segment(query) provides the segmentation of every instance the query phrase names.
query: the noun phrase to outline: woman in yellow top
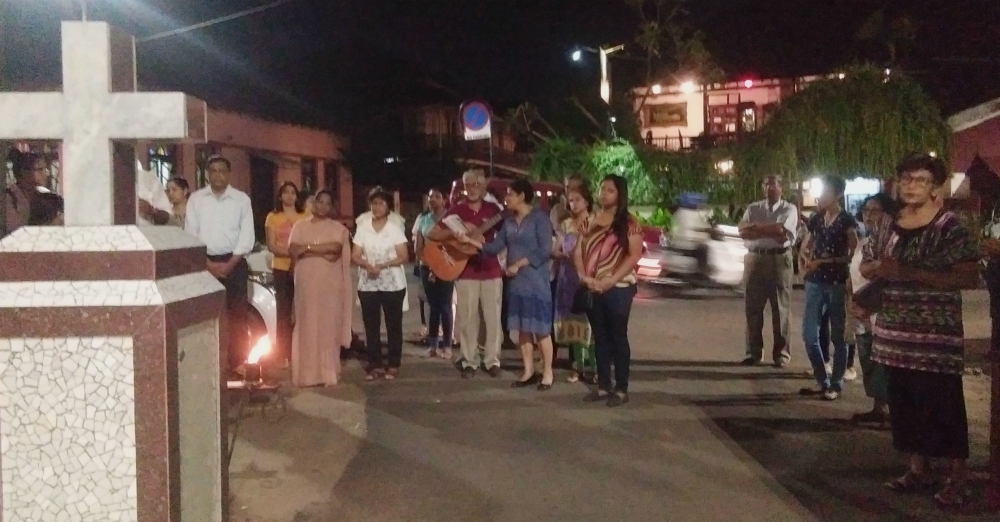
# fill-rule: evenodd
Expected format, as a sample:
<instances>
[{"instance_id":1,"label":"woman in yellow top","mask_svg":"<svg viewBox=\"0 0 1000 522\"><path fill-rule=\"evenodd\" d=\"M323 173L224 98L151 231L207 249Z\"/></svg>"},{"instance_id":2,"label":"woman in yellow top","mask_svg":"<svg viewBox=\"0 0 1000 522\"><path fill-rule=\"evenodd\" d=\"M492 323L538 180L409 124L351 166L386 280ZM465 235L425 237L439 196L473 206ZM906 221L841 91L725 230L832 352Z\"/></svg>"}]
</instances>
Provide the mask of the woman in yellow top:
<instances>
[{"instance_id":1,"label":"woman in yellow top","mask_svg":"<svg viewBox=\"0 0 1000 522\"><path fill-rule=\"evenodd\" d=\"M292 228L297 222L310 217L309 213L305 212L303 202L297 187L293 182L284 182L278 191L274 210L267 215L265 225L267 247L273 256L271 267L273 272L276 298L277 342L280 354L287 363L291 355L293 326L292 321L292 312L294 301L294 279L292 275L292 261L288 249Z\"/></svg>"}]
</instances>

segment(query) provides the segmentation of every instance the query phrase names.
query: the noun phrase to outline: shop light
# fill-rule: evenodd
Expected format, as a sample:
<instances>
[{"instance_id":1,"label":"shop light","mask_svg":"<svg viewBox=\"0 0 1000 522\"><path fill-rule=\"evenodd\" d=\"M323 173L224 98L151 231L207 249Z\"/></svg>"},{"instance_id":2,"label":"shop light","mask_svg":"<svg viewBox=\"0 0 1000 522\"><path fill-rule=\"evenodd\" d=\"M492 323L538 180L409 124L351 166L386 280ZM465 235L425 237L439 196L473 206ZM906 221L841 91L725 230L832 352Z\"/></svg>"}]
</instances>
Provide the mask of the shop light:
<instances>
[{"instance_id":1,"label":"shop light","mask_svg":"<svg viewBox=\"0 0 1000 522\"><path fill-rule=\"evenodd\" d=\"M816 177L810 180L809 191L810 195L815 199L818 199L822 194L824 188L822 178Z\"/></svg>"}]
</instances>

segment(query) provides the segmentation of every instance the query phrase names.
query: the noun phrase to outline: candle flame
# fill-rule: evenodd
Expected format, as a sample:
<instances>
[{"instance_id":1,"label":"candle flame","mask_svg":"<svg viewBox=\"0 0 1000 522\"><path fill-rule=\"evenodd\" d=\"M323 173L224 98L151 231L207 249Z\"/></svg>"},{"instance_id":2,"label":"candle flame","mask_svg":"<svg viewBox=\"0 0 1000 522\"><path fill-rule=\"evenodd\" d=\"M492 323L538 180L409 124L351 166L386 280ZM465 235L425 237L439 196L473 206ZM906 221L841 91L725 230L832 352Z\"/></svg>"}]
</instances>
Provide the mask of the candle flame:
<instances>
[{"instance_id":1,"label":"candle flame","mask_svg":"<svg viewBox=\"0 0 1000 522\"><path fill-rule=\"evenodd\" d=\"M252 349L248 357L247 362L249 364L258 364L261 358L271 351L271 344L267 335L261 337Z\"/></svg>"}]
</instances>

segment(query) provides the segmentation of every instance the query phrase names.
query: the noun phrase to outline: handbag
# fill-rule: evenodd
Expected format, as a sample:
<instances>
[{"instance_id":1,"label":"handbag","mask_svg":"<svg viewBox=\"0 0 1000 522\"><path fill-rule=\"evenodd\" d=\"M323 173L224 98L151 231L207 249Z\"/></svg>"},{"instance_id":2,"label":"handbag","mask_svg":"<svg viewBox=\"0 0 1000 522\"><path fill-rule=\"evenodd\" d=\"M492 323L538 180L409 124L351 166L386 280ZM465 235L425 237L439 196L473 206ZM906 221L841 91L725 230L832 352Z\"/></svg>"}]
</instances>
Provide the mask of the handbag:
<instances>
[{"instance_id":1,"label":"handbag","mask_svg":"<svg viewBox=\"0 0 1000 522\"><path fill-rule=\"evenodd\" d=\"M580 285L576 290L574 294L570 310L572 314L585 314L591 310L593 306L593 292L584 285Z\"/></svg>"},{"instance_id":2,"label":"handbag","mask_svg":"<svg viewBox=\"0 0 1000 522\"><path fill-rule=\"evenodd\" d=\"M854 303L861 308L865 310L870 314L875 314L880 312L882 307L882 290L884 286L884 281L877 280L868 283L853 294L852 298Z\"/></svg>"}]
</instances>

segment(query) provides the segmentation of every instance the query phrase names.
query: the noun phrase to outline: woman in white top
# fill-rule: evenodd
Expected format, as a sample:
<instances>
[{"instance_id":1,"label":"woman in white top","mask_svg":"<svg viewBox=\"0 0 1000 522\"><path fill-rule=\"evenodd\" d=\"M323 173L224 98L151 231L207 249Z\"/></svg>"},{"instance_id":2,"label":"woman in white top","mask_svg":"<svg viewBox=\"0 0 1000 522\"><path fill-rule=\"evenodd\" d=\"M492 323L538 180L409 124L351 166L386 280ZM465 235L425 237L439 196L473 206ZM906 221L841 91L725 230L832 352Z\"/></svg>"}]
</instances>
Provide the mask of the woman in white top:
<instances>
[{"instance_id":1,"label":"woman in white top","mask_svg":"<svg viewBox=\"0 0 1000 522\"><path fill-rule=\"evenodd\" d=\"M854 415L851 420L858 424L871 424L886 430L889 426L889 415L887 377L883 366L872 360L872 317L866 316L858 317L860 311L855 307L852 312L858 360L861 367L864 387L867 396L873 399L874 403L872 410ZM862 203L861 212L866 231L865 236L860 239L850 266L850 291L853 296L870 282L861 275L860 269L863 248L869 240L870 232L882 218L886 212L893 212L894 204L888 194L881 193L869 197ZM849 328L853 325L849 323Z\"/></svg>"},{"instance_id":2,"label":"woman in white top","mask_svg":"<svg viewBox=\"0 0 1000 522\"><path fill-rule=\"evenodd\" d=\"M390 217L391 195L377 186L368 196L370 212L358 217L352 260L360 268L358 291L365 331L368 356L367 381L382 377L390 381L398 377L402 350L402 319L406 297L407 282L403 266L408 262L407 242L402 223ZM387 333L388 355L387 362L383 363L381 336L381 319L384 312Z\"/></svg>"}]
</instances>

